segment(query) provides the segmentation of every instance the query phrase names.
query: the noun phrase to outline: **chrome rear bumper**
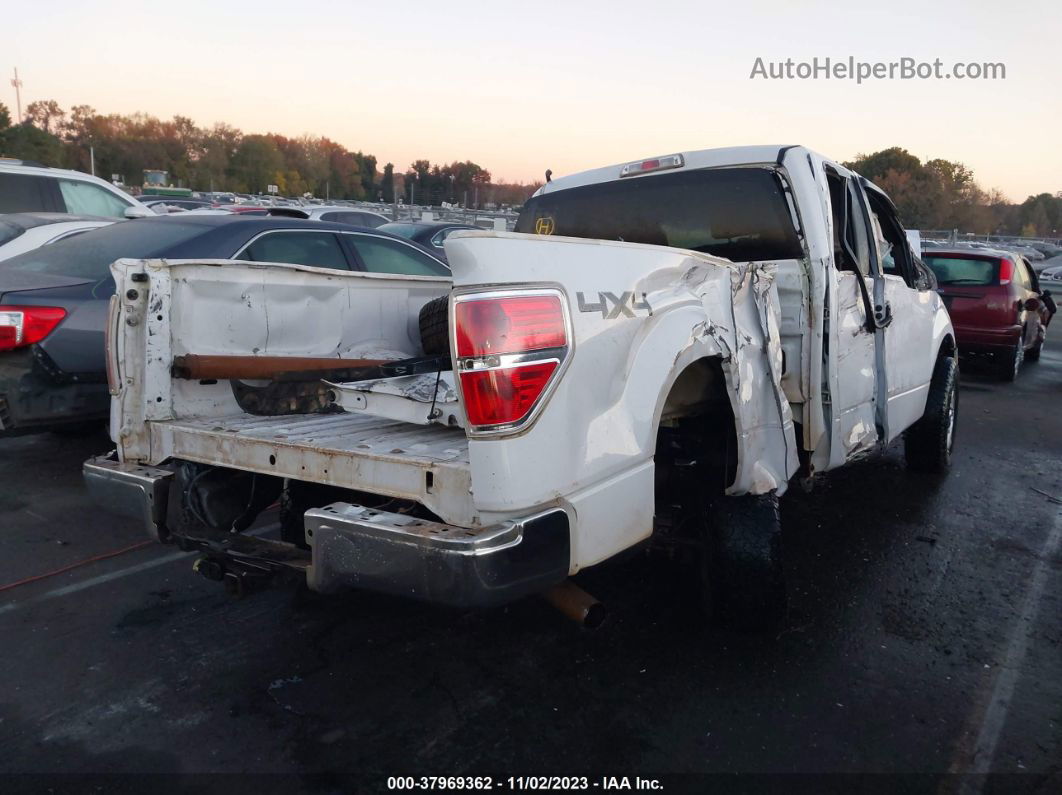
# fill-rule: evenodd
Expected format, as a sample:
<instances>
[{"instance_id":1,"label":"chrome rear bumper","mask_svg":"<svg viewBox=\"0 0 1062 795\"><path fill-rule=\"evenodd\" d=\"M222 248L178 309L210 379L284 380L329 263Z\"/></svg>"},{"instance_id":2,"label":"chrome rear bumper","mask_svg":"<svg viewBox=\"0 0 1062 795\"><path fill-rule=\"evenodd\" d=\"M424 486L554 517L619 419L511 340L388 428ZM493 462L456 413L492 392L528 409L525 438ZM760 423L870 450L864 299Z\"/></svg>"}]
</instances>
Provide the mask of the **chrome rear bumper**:
<instances>
[{"instance_id":1,"label":"chrome rear bumper","mask_svg":"<svg viewBox=\"0 0 1062 795\"><path fill-rule=\"evenodd\" d=\"M567 513L558 507L486 527L461 527L345 503L334 503L305 513L306 540L310 547L309 565L304 561L308 553L288 544L236 534L219 543L215 540L177 537L171 539L202 549L225 570L240 571L252 563L257 571L304 572L310 589L327 593L351 589L365 589L461 607L493 606L548 589L568 577L570 562L570 527ZM86 484L94 499L108 510L140 520L152 536L160 541L171 540L165 524L169 490L174 473L167 468L121 463L114 454L89 459L82 467Z\"/></svg>"},{"instance_id":2,"label":"chrome rear bumper","mask_svg":"<svg viewBox=\"0 0 1062 795\"><path fill-rule=\"evenodd\" d=\"M306 575L310 588L324 592L354 587L416 598L426 601L466 607L498 605L543 590L564 580L568 576L570 561L569 520L564 510L554 509L484 528L463 528L338 502L306 513L307 540L313 552L313 563Z\"/></svg>"},{"instance_id":3,"label":"chrome rear bumper","mask_svg":"<svg viewBox=\"0 0 1062 795\"><path fill-rule=\"evenodd\" d=\"M169 486L174 474L172 470L139 464L118 462L116 452L91 458L83 464L83 476L89 493L99 505L112 512L141 520L149 534L161 542L167 538L165 524L167 511Z\"/></svg>"}]
</instances>

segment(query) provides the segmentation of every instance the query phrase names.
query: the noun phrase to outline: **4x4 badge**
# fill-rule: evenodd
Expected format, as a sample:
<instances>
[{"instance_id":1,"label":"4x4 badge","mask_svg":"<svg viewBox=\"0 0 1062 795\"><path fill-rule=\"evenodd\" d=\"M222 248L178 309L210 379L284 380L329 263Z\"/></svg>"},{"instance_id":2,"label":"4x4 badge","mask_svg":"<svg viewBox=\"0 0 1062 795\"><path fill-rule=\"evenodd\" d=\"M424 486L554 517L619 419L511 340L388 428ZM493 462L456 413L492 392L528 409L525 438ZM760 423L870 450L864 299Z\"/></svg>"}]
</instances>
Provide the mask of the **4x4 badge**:
<instances>
[{"instance_id":1,"label":"4x4 badge","mask_svg":"<svg viewBox=\"0 0 1062 795\"><path fill-rule=\"evenodd\" d=\"M644 310L650 314L652 310L643 292L640 302L633 292L625 291L618 297L612 292L598 292L598 303L587 303L583 293L579 291L576 295L579 312L600 312L603 319L609 320L618 318L621 314L627 317L635 317L635 310ZM609 310L609 303L613 305Z\"/></svg>"}]
</instances>

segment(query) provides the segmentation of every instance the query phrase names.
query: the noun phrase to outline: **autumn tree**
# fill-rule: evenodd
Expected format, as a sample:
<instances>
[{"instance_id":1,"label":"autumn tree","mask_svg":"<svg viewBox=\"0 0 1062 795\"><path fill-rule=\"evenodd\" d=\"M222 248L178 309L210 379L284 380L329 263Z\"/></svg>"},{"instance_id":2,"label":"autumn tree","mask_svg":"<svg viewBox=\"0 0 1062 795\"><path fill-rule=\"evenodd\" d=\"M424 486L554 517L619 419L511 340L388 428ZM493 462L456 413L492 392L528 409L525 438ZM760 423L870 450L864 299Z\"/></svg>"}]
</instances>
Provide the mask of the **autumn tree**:
<instances>
[{"instance_id":1,"label":"autumn tree","mask_svg":"<svg viewBox=\"0 0 1062 795\"><path fill-rule=\"evenodd\" d=\"M62 128L65 113L55 100L41 100L30 103L27 107L24 120L47 133L53 133L58 134Z\"/></svg>"}]
</instances>

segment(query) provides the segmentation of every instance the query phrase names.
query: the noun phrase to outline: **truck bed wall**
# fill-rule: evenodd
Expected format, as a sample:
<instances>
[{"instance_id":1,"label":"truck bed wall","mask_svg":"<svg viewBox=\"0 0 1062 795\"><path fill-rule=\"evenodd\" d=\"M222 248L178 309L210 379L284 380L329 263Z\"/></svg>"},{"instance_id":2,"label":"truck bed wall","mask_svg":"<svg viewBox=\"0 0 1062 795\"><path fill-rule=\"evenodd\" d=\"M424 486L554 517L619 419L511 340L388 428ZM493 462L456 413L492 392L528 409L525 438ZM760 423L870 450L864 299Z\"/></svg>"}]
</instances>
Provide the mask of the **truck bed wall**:
<instances>
[{"instance_id":1,"label":"truck bed wall","mask_svg":"<svg viewBox=\"0 0 1062 795\"><path fill-rule=\"evenodd\" d=\"M117 289L117 304L111 336L122 390L112 401L112 434L122 456L137 460L157 459L160 451L151 451L145 423L193 417L228 416L241 413L229 381L177 380L170 375L174 357L184 355L336 357L347 359L401 359L421 354L417 316L422 304L449 291L450 279L345 272L294 265L208 261L120 260L111 266Z\"/></svg>"}]
</instances>

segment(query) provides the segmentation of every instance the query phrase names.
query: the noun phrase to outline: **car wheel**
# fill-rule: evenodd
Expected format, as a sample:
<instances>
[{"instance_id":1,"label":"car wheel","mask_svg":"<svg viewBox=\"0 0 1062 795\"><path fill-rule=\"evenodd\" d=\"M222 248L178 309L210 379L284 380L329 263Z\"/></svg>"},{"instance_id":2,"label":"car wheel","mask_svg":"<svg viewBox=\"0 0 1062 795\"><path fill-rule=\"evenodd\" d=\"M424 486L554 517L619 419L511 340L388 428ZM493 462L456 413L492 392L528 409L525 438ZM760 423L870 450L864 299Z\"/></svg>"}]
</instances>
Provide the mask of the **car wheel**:
<instances>
[{"instance_id":1,"label":"car wheel","mask_svg":"<svg viewBox=\"0 0 1062 795\"><path fill-rule=\"evenodd\" d=\"M450 351L449 337L448 296L442 296L426 303L421 309L419 315L419 324L422 347L426 355L430 356L449 355Z\"/></svg>"},{"instance_id":2,"label":"car wheel","mask_svg":"<svg viewBox=\"0 0 1062 795\"><path fill-rule=\"evenodd\" d=\"M999 356L997 363L997 372L1000 379L1006 382L1011 382L1015 381L1022 365L1024 361L1025 354L1023 341L1019 340L1015 347L1007 353Z\"/></svg>"},{"instance_id":3,"label":"car wheel","mask_svg":"<svg viewBox=\"0 0 1062 795\"><path fill-rule=\"evenodd\" d=\"M944 356L937 359L923 416L904 433L904 447L906 463L913 470L929 472L944 472L950 467L957 425L959 396L958 391L959 370L956 360L950 356Z\"/></svg>"},{"instance_id":4,"label":"car wheel","mask_svg":"<svg viewBox=\"0 0 1062 795\"><path fill-rule=\"evenodd\" d=\"M731 628L744 631L762 630L776 624L785 613L786 599L781 549L781 527L777 494L749 495L734 497L718 497L708 512L707 537L701 567L703 601L707 611Z\"/></svg>"}]
</instances>

